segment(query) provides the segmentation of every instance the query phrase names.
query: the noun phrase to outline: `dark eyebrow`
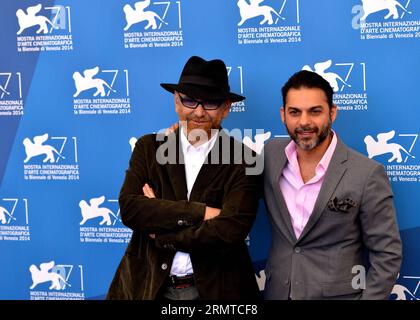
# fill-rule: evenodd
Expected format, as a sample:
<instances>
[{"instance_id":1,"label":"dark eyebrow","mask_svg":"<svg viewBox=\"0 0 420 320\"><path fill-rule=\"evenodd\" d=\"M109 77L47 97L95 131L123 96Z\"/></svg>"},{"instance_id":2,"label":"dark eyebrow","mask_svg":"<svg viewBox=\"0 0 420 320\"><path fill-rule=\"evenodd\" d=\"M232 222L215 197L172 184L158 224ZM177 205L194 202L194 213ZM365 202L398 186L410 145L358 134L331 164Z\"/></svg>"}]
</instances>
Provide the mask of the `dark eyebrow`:
<instances>
[{"instance_id":1,"label":"dark eyebrow","mask_svg":"<svg viewBox=\"0 0 420 320\"><path fill-rule=\"evenodd\" d=\"M286 106L286 110L300 111L302 110L298 107L290 106ZM321 109L323 108L322 105L315 105L317 106L313 106L309 108L309 111L312 111L316 109Z\"/></svg>"},{"instance_id":2,"label":"dark eyebrow","mask_svg":"<svg viewBox=\"0 0 420 320\"><path fill-rule=\"evenodd\" d=\"M309 111L310 110L311 111L315 109L322 109L322 106L321 105L317 105L317 106L310 107Z\"/></svg>"}]
</instances>

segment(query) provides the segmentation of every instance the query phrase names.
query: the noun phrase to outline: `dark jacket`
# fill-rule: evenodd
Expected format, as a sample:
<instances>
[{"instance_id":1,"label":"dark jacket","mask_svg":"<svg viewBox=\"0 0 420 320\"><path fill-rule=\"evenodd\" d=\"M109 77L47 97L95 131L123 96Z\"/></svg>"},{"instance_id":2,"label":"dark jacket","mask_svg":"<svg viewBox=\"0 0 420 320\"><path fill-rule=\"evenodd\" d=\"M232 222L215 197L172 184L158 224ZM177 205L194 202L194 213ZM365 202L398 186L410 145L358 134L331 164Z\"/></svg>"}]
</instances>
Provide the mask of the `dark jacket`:
<instances>
[{"instance_id":1,"label":"dark jacket","mask_svg":"<svg viewBox=\"0 0 420 320\"><path fill-rule=\"evenodd\" d=\"M119 198L122 222L133 231L132 238L119 265L107 295L107 299L155 299L158 295L168 277L174 256L177 251L182 251L190 254L196 285L201 299L211 300L218 299L255 299L260 296L250 256L245 241L255 219L261 188L260 182L261 176L244 174L246 166L242 156L244 151L249 149L221 131L214 146L207 159L219 159L223 164L203 164L192 189L189 201L187 199L187 190L182 151L179 141L179 130L168 137L157 135L146 135L138 140L134 149ZM203 222L206 206L221 208L221 214L217 217ZM146 182L154 189L156 199L150 199L143 195L142 188ZM158 158L175 156L173 164L159 164ZM230 144L230 153L218 152L222 142ZM156 234L155 240L148 236L152 233Z\"/></svg>"}]
</instances>

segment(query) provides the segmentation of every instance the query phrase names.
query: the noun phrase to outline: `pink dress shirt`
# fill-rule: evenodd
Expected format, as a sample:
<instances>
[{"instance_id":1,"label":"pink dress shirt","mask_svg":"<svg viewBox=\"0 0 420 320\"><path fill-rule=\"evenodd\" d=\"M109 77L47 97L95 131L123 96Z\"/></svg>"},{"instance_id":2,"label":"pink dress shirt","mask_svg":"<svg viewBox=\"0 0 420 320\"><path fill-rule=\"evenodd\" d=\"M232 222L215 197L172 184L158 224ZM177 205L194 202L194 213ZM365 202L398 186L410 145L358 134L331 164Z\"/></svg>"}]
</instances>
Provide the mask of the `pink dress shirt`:
<instances>
[{"instance_id":1,"label":"pink dress shirt","mask_svg":"<svg viewBox=\"0 0 420 320\"><path fill-rule=\"evenodd\" d=\"M297 158L296 145L294 141L290 142L285 149L286 156L288 161L280 177L279 182L280 188L286 203L290 215L293 228L297 239L299 238L312 213L316 201L324 179L325 174L337 144L337 138L335 133L333 131L333 137L331 142L324 155L316 167L314 177L305 183L303 182Z\"/></svg>"}]
</instances>

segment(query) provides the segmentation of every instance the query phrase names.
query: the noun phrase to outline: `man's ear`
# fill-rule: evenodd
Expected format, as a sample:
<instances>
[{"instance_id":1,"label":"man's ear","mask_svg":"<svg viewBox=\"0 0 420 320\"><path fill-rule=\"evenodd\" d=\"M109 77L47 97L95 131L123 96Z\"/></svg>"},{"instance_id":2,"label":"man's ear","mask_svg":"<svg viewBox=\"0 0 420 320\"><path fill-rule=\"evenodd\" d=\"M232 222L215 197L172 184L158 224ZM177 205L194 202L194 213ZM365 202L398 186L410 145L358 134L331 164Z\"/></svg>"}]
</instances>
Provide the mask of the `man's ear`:
<instances>
[{"instance_id":1,"label":"man's ear","mask_svg":"<svg viewBox=\"0 0 420 320\"><path fill-rule=\"evenodd\" d=\"M180 104L179 99L177 96L177 92L175 90L173 96L174 97L174 101L175 111L178 115L179 113L180 109L179 102Z\"/></svg>"},{"instance_id":2,"label":"man's ear","mask_svg":"<svg viewBox=\"0 0 420 320\"><path fill-rule=\"evenodd\" d=\"M280 113L281 119L284 124L285 121L285 109L283 105L280 109Z\"/></svg>"},{"instance_id":3,"label":"man's ear","mask_svg":"<svg viewBox=\"0 0 420 320\"><path fill-rule=\"evenodd\" d=\"M225 109L223 111L222 117L223 119L226 118L230 111L231 105L232 104L231 100L228 100L225 102L226 106L225 104Z\"/></svg>"},{"instance_id":4,"label":"man's ear","mask_svg":"<svg viewBox=\"0 0 420 320\"><path fill-rule=\"evenodd\" d=\"M178 100L177 95L177 91L174 91L173 94L175 104Z\"/></svg>"},{"instance_id":5,"label":"man's ear","mask_svg":"<svg viewBox=\"0 0 420 320\"><path fill-rule=\"evenodd\" d=\"M334 104L333 104L330 110L330 114L331 122L333 123L335 120L337 116L337 111L338 109L336 105Z\"/></svg>"}]
</instances>

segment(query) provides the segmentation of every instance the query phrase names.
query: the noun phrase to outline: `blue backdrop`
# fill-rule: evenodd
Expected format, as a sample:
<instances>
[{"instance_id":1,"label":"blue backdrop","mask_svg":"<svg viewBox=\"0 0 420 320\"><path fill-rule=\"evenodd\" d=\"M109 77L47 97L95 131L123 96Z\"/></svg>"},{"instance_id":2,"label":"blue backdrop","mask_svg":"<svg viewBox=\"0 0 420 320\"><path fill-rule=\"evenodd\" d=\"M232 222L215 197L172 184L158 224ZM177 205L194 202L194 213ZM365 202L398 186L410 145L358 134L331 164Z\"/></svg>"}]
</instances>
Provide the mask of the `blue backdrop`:
<instances>
[{"instance_id":1,"label":"blue backdrop","mask_svg":"<svg viewBox=\"0 0 420 320\"><path fill-rule=\"evenodd\" d=\"M404 261L392 298L411 299L420 296L420 255L416 247L420 240L420 217L418 213L420 172L418 101L420 61L420 0L350 0L345 1L323 0L207 0L126 1L72 0L63 1L3 0L0 7L0 299L102 299L105 294L132 232L121 224L117 199L131 153L131 143L141 135L166 128L177 120L171 95L160 87L160 82L177 82L184 63L193 54L209 59L221 58L227 64L232 90L248 97L245 101L234 105L223 126L228 129L252 129L250 136L255 141L256 129L263 129L272 137L287 134L280 120L281 87L291 74L303 68L314 70L326 78L334 88L339 114L333 128L347 144L362 153L383 163L391 180L404 247ZM247 239L261 290L264 286L264 267L270 239L268 222L261 202L256 224Z\"/></svg>"}]
</instances>

